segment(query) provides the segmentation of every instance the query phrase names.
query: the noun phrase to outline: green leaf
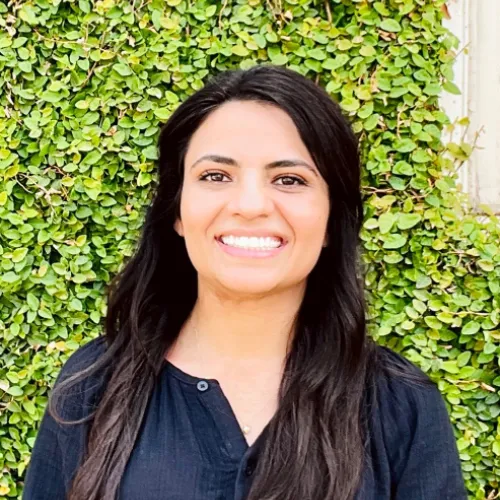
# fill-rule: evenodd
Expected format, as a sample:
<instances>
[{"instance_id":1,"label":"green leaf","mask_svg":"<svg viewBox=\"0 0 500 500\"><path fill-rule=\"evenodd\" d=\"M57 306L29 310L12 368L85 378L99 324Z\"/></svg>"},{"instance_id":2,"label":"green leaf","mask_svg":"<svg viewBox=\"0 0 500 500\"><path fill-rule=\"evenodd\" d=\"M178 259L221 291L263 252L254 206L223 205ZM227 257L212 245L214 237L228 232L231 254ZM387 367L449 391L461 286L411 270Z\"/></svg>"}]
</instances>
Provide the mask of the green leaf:
<instances>
[{"instance_id":1,"label":"green leaf","mask_svg":"<svg viewBox=\"0 0 500 500\"><path fill-rule=\"evenodd\" d=\"M154 110L154 115L161 120L166 120L170 117L171 113L170 110L169 110L165 108L160 108L162 109L158 109Z\"/></svg>"},{"instance_id":2,"label":"green leaf","mask_svg":"<svg viewBox=\"0 0 500 500\"><path fill-rule=\"evenodd\" d=\"M9 283L13 283L19 280L20 278L20 276L14 272L10 271L1 275L2 280L5 282Z\"/></svg>"},{"instance_id":3,"label":"green leaf","mask_svg":"<svg viewBox=\"0 0 500 500\"><path fill-rule=\"evenodd\" d=\"M447 81L443 83L443 89L448 92L455 95L461 95L461 91L460 90L456 84L450 81Z\"/></svg>"},{"instance_id":4,"label":"green leaf","mask_svg":"<svg viewBox=\"0 0 500 500\"><path fill-rule=\"evenodd\" d=\"M373 113L374 105L372 101L365 103L360 109L357 114L361 119L365 119L367 118Z\"/></svg>"},{"instance_id":5,"label":"green leaf","mask_svg":"<svg viewBox=\"0 0 500 500\"><path fill-rule=\"evenodd\" d=\"M339 50L343 51L347 51L348 50L352 47L352 43L350 40L346 39L342 39L337 42L337 46Z\"/></svg>"},{"instance_id":6,"label":"green leaf","mask_svg":"<svg viewBox=\"0 0 500 500\"><path fill-rule=\"evenodd\" d=\"M495 265L490 261L483 259L481 259L477 261L477 265L483 270L486 272L493 272L495 269Z\"/></svg>"},{"instance_id":7,"label":"green leaf","mask_svg":"<svg viewBox=\"0 0 500 500\"><path fill-rule=\"evenodd\" d=\"M390 32L398 32L402 29L400 23L393 19L384 19L379 25L380 28L385 31Z\"/></svg>"},{"instance_id":8,"label":"green leaf","mask_svg":"<svg viewBox=\"0 0 500 500\"><path fill-rule=\"evenodd\" d=\"M376 55L376 48L370 45L365 45L360 48L360 55L364 56L365 57L371 57Z\"/></svg>"},{"instance_id":9,"label":"green leaf","mask_svg":"<svg viewBox=\"0 0 500 500\"><path fill-rule=\"evenodd\" d=\"M249 55L250 53L250 51L245 47L241 45L233 45L231 49L233 54L234 54L241 57L245 57Z\"/></svg>"},{"instance_id":10,"label":"green leaf","mask_svg":"<svg viewBox=\"0 0 500 500\"><path fill-rule=\"evenodd\" d=\"M31 415L35 415L36 413L36 408L33 402L29 400L25 400L27 401L23 401L22 404L23 408Z\"/></svg>"},{"instance_id":11,"label":"green leaf","mask_svg":"<svg viewBox=\"0 0 500 500\"><path fill-rule=\"evenodd\" d=\"M430 161L431 159L430 155L424 150L422 149L417 149L412 155L412 160L417 163L425 163Z\"/></svg>"},{"instance_id":12,"label":"green leaf","mask_svg":"<svg viewBox=\"0 0 500 500\"><path fill-rule=\"evenodd\" d=\"M149 173L145 172L140 172L137 179L137 184L139 187L144 186L148 184L152 181L151 175Z\"/></svg>"},{"instance_id":13,"label":"green leaf","mask_svg":"<svg viewBox=\"0 0 500 500\"><path fill-rule=\"evenodd\" d=\"M389 252L391 253L386 253L383 258L384 261L390 264L396 264L402 261L404 258L402 255L396 252Z\"/></svg>"},{"instance_id":14,"label":"green leaf","mask_svg":"<svg viewBox=\"0 0 500 500\"><path fill-rule=\"evenodd\" d=\"M492 362L495 356L494 354L487 354L483 352L479 354L477 358L477 362L481 364L484 364Z\"/></svg>"},{"instance_id":15,"label":"green leaf","mask_svg":"<svg viewBox=\"0 0 500 500\"><path fill-rule=\"evenodd\" d=\"M17 397L19 397L23 395L23 391L20 386L15 385L8 388L5 392L12 396Z\"/></svg>"},{"instance_id":16,"label":"green leaf","mask_svg":"<svg viewBox=\"0 0 500 500\"><path fill-rule=\"evenodd\" d=\"M359 101L356 99L352 97L347 97L340 102L341 107L346 111L351 112L353 112L359 109L360 105Z\"/></svg>"},{"instance_id":17,"label":"green leaf","mask_svg":"<svg viewBox=\"0 0 500 500\"><path fill-rule=\"evenodd\" d=\"M497 345L492 342L488 342L484 345L483 352L486 354L492 354L496 352L497 350Z\"/></svg>"},{"instance_id":18,"label":"green leaf","mask_svg":"<svg viewBox=\"0 0 500 500\"><path fill-rule=\"evenodd\" d=\"M465 366L469 363L471 356L471 352L469 351L464 351L466 352L462 352L457 358L457 365L461 368Z\"/></svg>"},{"instance_id":19,"label":"green leaf","mask_svg":"<svg viewBox=\"0 0 500 500\"><path fill-rule=\"evenodd\" d=\"M473 335L479 331L480 329L480 324L475 321L471 321L464 325L462 329L462 334L465 335Z\"/></svg>"},{"instance_id":20,"label":"green leaf","mask_svg":"<svg viewBox=\"0 0 500 500\"><path fill-rule=\"evenodd\" d=\"M22 5L18 13L20 19L31 25L35 25L39 24L38 15L39 9L30 4L26 3Z\"/></svg>"},{"instance_id":21,"label":"green leaf","mask_svg":"<svg viewBox=\"0 0 500 500\"><path fill-rule=\"evenodd\" d=\"M407 237L403 235L399 234L391 233L383 238L384 244L383 243L383 248L390 249L397 249L402 247L406 244L407 240Z\"/></svg>"},{"instance_id":22,"label":"green leaf","mask_svg":"<svg viewBox=\"0 0 500 500\"><path fill-rule=\"evenodd\" d=\"M288 63L288 58L286 55L282 54L277 54L271 58L272 63L275 65L284 65Z\"/></svg>"},{"instance_id":23,"label":"green leaf","mask_svg":"<svg viewBox=\"0 0 500 500\"><path fill-rule=\"evenodd\" d=\"M74 310L81 311L83 310L83 306L81 301L75 297L76 298L71 299L70 303L69 301L69 306Z\"/></svg>"},{"instance_id":24,"label":"green leaf","mask_svg":"<svg viewBox=\"0 0 500 500\"><path fill-rule=\"evenodd\" d=\"M124 77L131 75L133 73L130 67L125 64L121 63L117 63L113 65L113 69L119 74Z\"/></svg>"},{"instance_id":25,"label":"green leaf","mask_svg":"<svg viewBox=\"0 0 500 500\"><path fill-rule=\"evenodd\" d=\"M400 152L404 152L404 153L413 151L417 146L414 141L408 138L404 138L406 139L400 139L395 141L394 146L395 150Z\"/></svg>"},{"instance_id":26,"label":"green leaf","mask_svg":"<svg viewBox=\"0 0 500 500\"><path fill-rule=\"evenodd\" d=\"M157 147L155 144L154 146L150 146L142 150L142 153L146 159L153 160L159 159L158 158L158 152Z\"/></svg>"},{"instance_id":27,"label":"green leaf","mask_svg":"<svg viewBox=\"0 0 500 500\"><path fill-rule=\"evenodd\" d=\"M423 319L429 328L437 330L441 329L443 326L442 322L437 319L437 318L431 316L427 316Z\"/></svg>"},{"instance_id":28,"label":"green leaf","mask_svg":"<svg viewBox=\"0 0 500 500\"><path fill-rule=\"evenodd\" d=\"M256 33L252 35L252 37L259 47L260 48L262 49L266 47L267 43L267 42L266 38L263 35Z\"/></svg>"},{"instance_id":29,"label":"green leaf","mask_svg":"<svg viewBox=\"0 0 500 500\"><path fill-rule=\"evenodd\" d=\"M500 439L496 439L498 440L493 441L492 448L493 453L498 456L500 456Z\"/></svg>"},{"instance_id":30,"label":"green leaf","mask_svg":"<svg viewBox=\"0 0 500 500\"><path fill-rule=\"evenodd\" d=\"M380 118L380 114L374 114L365 120L364 124L364 128L366 131L370 131L376 128L378 124Z\"/></svg>"},{"instance_id":31,"label":"green leaf","mask_svg":"<svg viewBox=\"0 0 500 500\"><path fill-rule=\"evenodd\" d=\"M447 372L452 374L456 374L460 371L459 370L457 366L457 362L453 360L449 360L447 361L443 361L441 365L442 369Z\"/></svg>"},{"instance_id":32,"label":"green leaf","mask_svg":"<svg viewBox=\"0 0 500 500\"><path fill-rule=\"evenodd\" d=\"M321 61L325 60L327 56L325 51L323 49L319 48L315 48L308 51L307 52L308 57Z\"/></svg>"},{"instance_id":33,"label":"green leaf","mask_svg":"<svg viewBox=\"0 0 500 500\"><path fill-rule=\"evenodd\" d=\"M423 92L426 94L430 96L437 96L441 93L441 89L442 90L440 85L436 83L429 83L424 87Z\"/></svg>"},{"instance_id":34,"label":"green leaf","mask_svg":"<svg viewBox=\"0 0 500 500\"><path fill-rule=\"evenodd\" d=\"M36 295L30 292L27 295L27 303L31 310L35 310L35 311L39 308L40 304L40 302Z\"/></svg>"},{"instance_id":35,"label":"green leaf","mask_svg":"<svg viewBox=\"0 0 500 500\"><path fill-rule=\"evenodd\" d=\"M416 213L410 214L400 213L398 217L398 228L402 230L406 230L411 228L417 225L422 219L421 215Z\"/></svg>"},{"instance_id":36,"label":"green leaf","mask_svg":"<svg viewBox=\"0 0 500 500\"><path fill-rule=\"evenodd\" d=\"M384 212L379 218L379 225L380 233L383 234L389 233L395 223L397 219L397 215L393 213L389 212Z\"/></svg>"},{"instance_id":37,"label":"green leaf","mask_svg":"<svg viewBox=\"0 0 500 500\"><path fill-rule=\"evenodd\" d=\"M28 248L19 248L15 250L14 251L12 255L12 261L16 263L23 261L26 256L28 252Z\"/></svg>"},{"instance_id":38,"label":"green leaf","mask_svg":"<svg viewBox=\"0 0 500 500\"><path fill-rule=\"evenodd\" d=\"M400 161L395 164L393 169L393 173L399 175L410 176L414 174L414 170L412 166L408 163L404 161Z\"/></svg>"}]
</instances>

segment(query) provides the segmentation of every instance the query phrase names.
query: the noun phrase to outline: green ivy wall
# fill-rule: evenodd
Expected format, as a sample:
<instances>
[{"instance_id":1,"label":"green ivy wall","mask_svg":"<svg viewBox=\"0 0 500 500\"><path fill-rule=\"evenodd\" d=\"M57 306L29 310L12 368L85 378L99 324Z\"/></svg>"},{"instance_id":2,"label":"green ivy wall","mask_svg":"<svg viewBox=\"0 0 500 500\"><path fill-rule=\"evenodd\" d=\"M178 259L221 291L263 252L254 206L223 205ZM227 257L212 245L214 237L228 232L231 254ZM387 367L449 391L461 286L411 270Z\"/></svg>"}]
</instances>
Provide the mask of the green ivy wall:
<instances>
[{"instance_id":1,"label":"green ivy wall","mask_svg":"<svg viewBox=\"0 0 500 500\"><path fill-rule=\"evenodd\" d=\"M217 2L186 0L30 0L0 0L0 497L20 499L23 479L50 387L65 360L74 350L102 332L106 285L133 250L155 182L156 139L160 126L182 100L202 86L209 75L228 68L247 68L259 62L285 65L320 83L340 103L362 139L365 170L363 182L366 216L362 234L371 335L379 342L401 352L437 380L448 405L462 459L464 475L472 499L493 498L499 490L500 452L499 356L500 330L500 224L492 215L480 220L470 212L466 197L458 191L454 171L472 152L468 144L448 144L443 138L449 121L437 103L441 91L456 92L452 68L457 42L442 26L443 0L340 0L318 1L244 0Z\"/></svg>"}]
</instances>

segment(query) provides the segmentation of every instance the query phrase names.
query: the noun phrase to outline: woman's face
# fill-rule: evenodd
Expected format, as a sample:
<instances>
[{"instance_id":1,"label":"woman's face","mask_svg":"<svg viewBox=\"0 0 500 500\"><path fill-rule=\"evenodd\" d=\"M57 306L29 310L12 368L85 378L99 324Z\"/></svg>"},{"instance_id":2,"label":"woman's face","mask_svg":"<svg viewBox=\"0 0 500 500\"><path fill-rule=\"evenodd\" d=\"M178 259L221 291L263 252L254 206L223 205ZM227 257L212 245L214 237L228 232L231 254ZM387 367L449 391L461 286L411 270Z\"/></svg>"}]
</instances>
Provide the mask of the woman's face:
<instances>
[{"instance_id":1,"label":"woman's face","mask_svg":"<svg viewBox=\"0 0 500 500\"><path fill-rule=\"evenodd\" d=\"M180 217L175 224L176 232L184 237L189 257L198 274L199 286L206 285L233 295L260 296L303 284L316 263L326 239L326 230L329 213L328 185L320 175L291 118L278 107L247 101L231 101L213 111L192 136L185 158L185 173L181 196Z\"/></svg>"}]
</instances>

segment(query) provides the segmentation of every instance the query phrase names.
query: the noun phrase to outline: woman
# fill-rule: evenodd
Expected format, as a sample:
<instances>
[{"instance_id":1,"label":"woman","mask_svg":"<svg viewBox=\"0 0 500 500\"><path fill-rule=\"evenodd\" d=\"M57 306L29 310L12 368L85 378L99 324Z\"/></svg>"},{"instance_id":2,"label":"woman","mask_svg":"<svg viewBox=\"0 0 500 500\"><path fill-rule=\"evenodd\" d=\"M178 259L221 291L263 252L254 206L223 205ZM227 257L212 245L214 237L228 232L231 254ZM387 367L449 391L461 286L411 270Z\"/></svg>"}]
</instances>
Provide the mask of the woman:
<instances>
[{"instance_id":1,"label":"woman","mask_svg":"<svg viewBox=\"0 0 500 500\"><path fill-rule=\"evenodd\" d=\"M160 133L159 182L137 251L110 290L104 337L93 340L73 354L62 369L38 435L26 479L24 499L119 500L326 500L460 500L466 497L452 428L440 392L420 370L387 348L377 347L366 337L363 292L358 275L358 233L362 220L359 159L356 139L338 107L322 89L296 72L269 65L222 73L178 107Z\"/></svg>"}]
</instances>

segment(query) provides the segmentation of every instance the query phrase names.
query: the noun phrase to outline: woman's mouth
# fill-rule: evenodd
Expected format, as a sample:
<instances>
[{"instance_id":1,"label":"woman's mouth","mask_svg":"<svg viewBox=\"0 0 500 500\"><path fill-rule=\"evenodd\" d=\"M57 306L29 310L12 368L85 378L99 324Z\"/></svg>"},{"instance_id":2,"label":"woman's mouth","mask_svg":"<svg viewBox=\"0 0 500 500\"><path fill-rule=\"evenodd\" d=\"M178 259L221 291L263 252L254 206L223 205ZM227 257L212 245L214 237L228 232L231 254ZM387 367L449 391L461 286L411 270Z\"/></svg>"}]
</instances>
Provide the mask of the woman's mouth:
<instances>
[{"instance_id":1,"label":"woman's mouth","mask_svg":"<svg viewBox=\"0 0 500 500\"><path fill-rule=\"evenodd\" d=\"M279 237L270 236L264 237L250 237L229 235L227 236L222 236L218 239L224 244L235 248L239 248L255 250L272 250L278 248L283 244L283 240Z\"/></svg>"},{"instance_id":2,"label":"woman's mouth","mask_svg":"<svg viewBox=\"0 0 500 500\"><path fill-rule=\"evenodd\" d=\"M281 237L273 236L266 236L264 237L250 236L223 235L216 238L216 240L224 251L234 256L243 257L268 257L276 255L285 247L286 243Z\"/></svg>"}]
</instances>

